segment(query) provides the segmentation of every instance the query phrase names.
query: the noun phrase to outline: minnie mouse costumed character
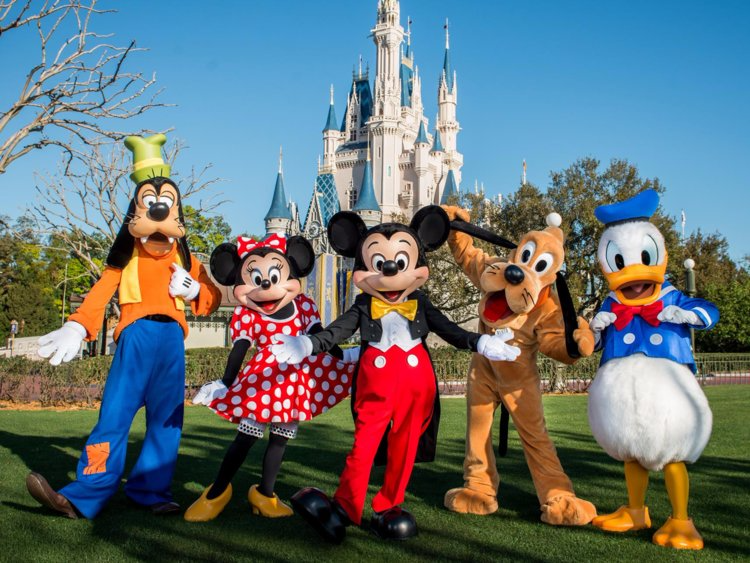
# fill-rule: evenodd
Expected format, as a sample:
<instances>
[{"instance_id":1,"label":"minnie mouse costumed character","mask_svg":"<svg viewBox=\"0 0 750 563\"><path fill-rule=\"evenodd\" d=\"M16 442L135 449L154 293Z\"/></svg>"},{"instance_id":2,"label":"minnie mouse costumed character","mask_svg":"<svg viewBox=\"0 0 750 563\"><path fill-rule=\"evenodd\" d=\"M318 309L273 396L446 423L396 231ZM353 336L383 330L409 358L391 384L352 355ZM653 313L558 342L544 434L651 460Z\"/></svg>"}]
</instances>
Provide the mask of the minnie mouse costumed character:
<instances>
[{"instance_id":1,"label":"minnie mouse costumed character","mask_svg":"<svg viewBox=\"0 0 750 563\"><path fill-rule=\"evenodd\" d=\"M456 347L476 351L493 360L514 360L520 351L505 343L513 334L482 335L463 330L440 312L418 288L426 282L429 274L424 251L437 250L445 241L451 228L448 216L440 207L430 206L418 211L409 225L387 223L367 229L361 218L353 212L340 212L332 217L328 226L329 242L340 255L355 258L353 281L362 291L351 308L324 330L311 336L277 336L278 344L270 348L278 360L293 363L330 348L360 331L362 351L353 385L354 444L347 458L338 489L331 501L323 492L313 488L302 489L291 498L294 508L312 524L325 539L337 543L343 541L347 524L360 524L372 465L384 435L388 438L382 449L387 451L384 484L371 503L375 512L370 529L382 539L406 539L417 534L416 522L411 514L400 508L415 461L433 461L439 413L436 378L425 342L431 330Z\"/></svg>"},{"instance_id":2,"label":"minnie mouse costumed character","mask_svg":"<svg viewBox=\"0 0 750 563\"><path fill-rule=\"evenodd\" d=\"M214 482L185 513L185 520L193 522L210 521L220 514L232 496L231 481L253 445L270 425L269 442L264 456L261 483L250 488L248 499L254 513L268 517L292 516L292 510L277 498L273 491L288 439L296 437L298 422L308 420L326 411L349 395L354 363L344 364L328 354L322 354L292 363L279 363L270 352L273 335L311 334L322 330L316 304L301 292L300 278L309 274L314 264L314 252L308 241L299 235L289 238L274 234L261 241L239 236L238 245L222 244L212 252L211 271L221 285L234 286L233 295L242 304L235 309L230 326L233 347L222 379L204 385L192 402L207 405L222 417L238 424L238 434L228 450ZM254 355L240 372L244 357L254 342L257 346ZM333 351L341 357L341 350Z\"/></svg>"}]
</instances>

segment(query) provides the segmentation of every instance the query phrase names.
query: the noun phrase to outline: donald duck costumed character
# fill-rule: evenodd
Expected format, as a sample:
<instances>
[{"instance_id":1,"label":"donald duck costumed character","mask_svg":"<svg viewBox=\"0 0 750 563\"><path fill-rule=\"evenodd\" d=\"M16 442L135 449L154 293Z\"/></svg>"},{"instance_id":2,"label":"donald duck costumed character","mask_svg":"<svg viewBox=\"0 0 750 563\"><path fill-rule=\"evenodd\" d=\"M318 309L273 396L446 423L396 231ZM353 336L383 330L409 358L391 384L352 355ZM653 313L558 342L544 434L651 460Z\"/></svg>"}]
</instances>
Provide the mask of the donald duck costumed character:
<instances>
[{"instance_id":1,"label":"donald duck costumed character","mask_svg":"<svg viewBox=\"0 0 750 563\"><path fill-rule=\"evenodd\" d=\"M609 455L624 462L629 503L613 513L596 517L592 524L607 531L620 532L649 528L651 524L645 500L649 471L663 470L673 514L653 536L654 544L682 549L702 549L703 541L687 513L689 482L685 464L695 462L709 441L712 425L712 415L706 398L695 377L695 363L691 347L690 328L705 329L713 327L720 317L716 306L706 300L686 296L665 280L667 257L663 235L649 220L658 207L660 196L653 190L647 190L626 201L598 207L595 216L606 225L598 247L598 261L612 291L590 324L602 355L600 367L589 390L588 416L593 435Z\"/></svg>"}]
</instances>

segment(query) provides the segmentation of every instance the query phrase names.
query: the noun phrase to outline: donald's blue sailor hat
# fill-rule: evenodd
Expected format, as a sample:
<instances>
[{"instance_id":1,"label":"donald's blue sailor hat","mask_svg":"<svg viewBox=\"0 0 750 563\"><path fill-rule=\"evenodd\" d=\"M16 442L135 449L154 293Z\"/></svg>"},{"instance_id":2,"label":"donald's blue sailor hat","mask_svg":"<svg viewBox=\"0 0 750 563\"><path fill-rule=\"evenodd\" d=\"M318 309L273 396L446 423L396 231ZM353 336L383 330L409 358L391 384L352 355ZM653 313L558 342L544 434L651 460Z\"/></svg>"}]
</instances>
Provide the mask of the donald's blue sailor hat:
<instances>
[{"instance_id":1,"label":"donald's blue sailor hat","mask_svg":"<svg viewBox=\"0 0 750 563\"><path fill-rule=\"evenodd\" d=\"M635 221L639 220L646 221L653 215L659 204L659 195L654 189L647 189L627 200L607 205L602 205L597 207L594 212L597 219L601 222L608 226L614 224L630 221Z\"/></svg>"}]
</instances>

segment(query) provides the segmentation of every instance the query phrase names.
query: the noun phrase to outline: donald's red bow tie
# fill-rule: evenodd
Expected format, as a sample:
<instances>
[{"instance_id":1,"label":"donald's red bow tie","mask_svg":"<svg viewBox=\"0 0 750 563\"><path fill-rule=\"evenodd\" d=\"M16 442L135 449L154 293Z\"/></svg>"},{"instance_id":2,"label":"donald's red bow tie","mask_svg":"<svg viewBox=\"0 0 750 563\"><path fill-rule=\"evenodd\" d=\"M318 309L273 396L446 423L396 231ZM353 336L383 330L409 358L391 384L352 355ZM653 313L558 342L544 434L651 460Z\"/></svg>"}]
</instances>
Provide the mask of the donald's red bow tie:
<instances>
[{"instance_id":1,"label":"donald's red bow tie","mask_svg":"<svg viewBox=\"0 0 750 563\"><path fill-rule=\"evenodd\" d=\"M614 323L616 330L620 331L632 321L635 315L639 315L644 321L653 326L658 326L660 322L657 315L663 310L663 301L656 301L648 305L636 306L630 306L615 302L612 305L612 311L617 317Z\"/></svg>"},{"instance_id":2,"label":"donald's red bow tie","mask_svg":"<svg viewBox=\"0 0 750 563\"><path fill-rule=\"evenodd\" d=\"M257 240L247 237L238 237L237 242L237 251L240 258L242 259L253 250L257 248L264 247L275 249L282 253L286 253L287 240L285 234L273 234L262 240Z\"/></svg>"}]
</instances>

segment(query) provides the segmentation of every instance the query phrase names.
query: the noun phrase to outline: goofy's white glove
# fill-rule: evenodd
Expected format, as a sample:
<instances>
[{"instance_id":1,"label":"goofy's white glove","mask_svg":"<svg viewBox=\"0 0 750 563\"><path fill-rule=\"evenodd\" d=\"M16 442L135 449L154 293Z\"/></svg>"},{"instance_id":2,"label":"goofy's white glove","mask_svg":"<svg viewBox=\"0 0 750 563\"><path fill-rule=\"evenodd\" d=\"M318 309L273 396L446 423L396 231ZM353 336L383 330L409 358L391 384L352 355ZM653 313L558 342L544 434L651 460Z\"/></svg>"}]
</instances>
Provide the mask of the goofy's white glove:
<instances>
[{"instance_id":1,"label":"goofy's white glove","mask_svg":"<svg viewBox=\"0 0 750 563\"><path fill-rule=\"evenodd\" d=\"M39 338L38 342L39 346L38 353L41 357L46 358L52 356L50 360L50 364L56 366L63 362L67 362L71 360L78 354L82 343L87 333L86 329L79 323L72 321L67 321L61 328Z\"/></svg>"},{"instance_id":2,"label":"goofy's white glove","mask_svg":"<svg viewBox=\"0 0 750 563\"><path fill-rule=\"evenodd\" d=\"M216 399L221 399L227 394L228 389L221 380L217 380L204 384L193 398L192 400L193 404L200 404L208 406Z\"/></svg>"},{"instance_id":3,"label":"goofy's white glove","mask_svg":"<svg viewBox=\"0 0 750 563\"><path fill-rule=\"evenodd\" d=\"M309 337L304 335L294 336L280 334L273 337L274 344L271 347L271 352L279 363L299 364L305 358L313 353L313 344Z\"/></svg>"},{"instance_id":4,"label":"goofy's white glove","mask_svg":"<svg viewBox=\"0 0 750 563\"><path fill-rule=\"evenodd\" d=\"M589 328L594 332L595 346L598 346L601 339L601 332L603 331L617 319L617 315L611 312L601 311L595 315L589 324Z\"/></svg>"},{"instance_id":5,"label":"goofy's white glove","mask_svg":"<svg viewBox=\"0 0 750 563\"><path fill-rule=\"evenodd\" d=\"M669 305L662 310L657 316L657 319L663 322L667 322L677 324L704 325L705 323L701 320L697 314L692 311L686 310L674 305Z\"/></svg>"},{"instance_id":6,"label":"goofy's white glove","mask_svg":"<svg viewBox=\"0 0 750 563\"><path fill-rule=\"evenodd\" d=\"M180 297L187 301L192 301L198 296L200 289L200 284L190 276L186 270L176 263L172 263L171 267L173 271L170 282L169 289L169 293L171 297Z\"/></svg>"},{"instance_id":7,"label":"goofy's white glove","mask_svg":"<svg viewBox=\"0 0 750 563\"><path fill-rule=\"evenodd\" d=\"M515 361L521 353L520 348L506 343L513 338L514 334L512 330L508 329L498 330L494 335L482 335L477 344L477 352L492 361Z\"/></svg>"},{"instance_id":8,"label":"goofy's white glove","mask_svg":"<svg viewBox=\"0 0 750 563\"><path fill-rule=\"evenodd\" d=\"M343 363L354 363L358 362L360 355L360 348L358 345L357 347L347 348L343 349Z\"/></svg>"}]
</instances>

